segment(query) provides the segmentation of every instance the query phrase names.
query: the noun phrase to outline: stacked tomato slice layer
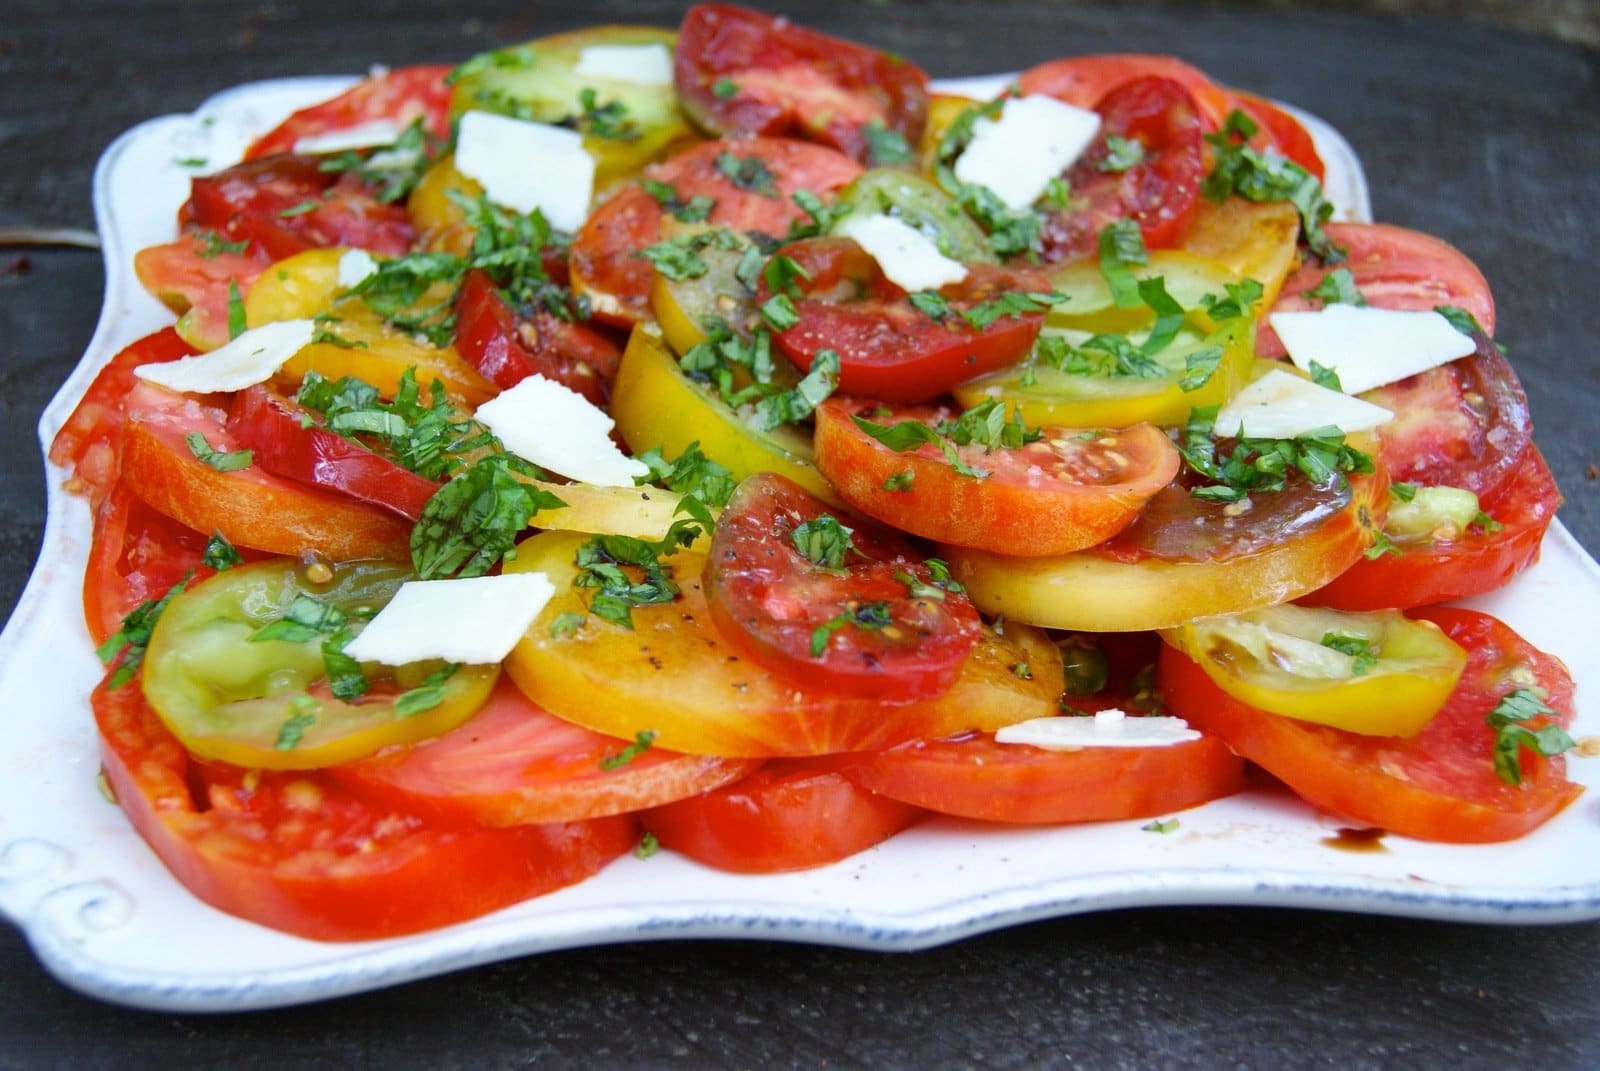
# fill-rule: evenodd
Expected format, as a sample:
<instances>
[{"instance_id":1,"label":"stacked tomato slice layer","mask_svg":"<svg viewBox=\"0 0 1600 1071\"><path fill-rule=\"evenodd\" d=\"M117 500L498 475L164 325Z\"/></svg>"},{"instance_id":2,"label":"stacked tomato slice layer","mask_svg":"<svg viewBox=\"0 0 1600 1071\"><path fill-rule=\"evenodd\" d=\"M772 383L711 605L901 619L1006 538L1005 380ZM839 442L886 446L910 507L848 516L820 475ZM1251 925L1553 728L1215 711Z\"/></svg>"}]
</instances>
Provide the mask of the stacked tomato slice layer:
<instances>
[{"instance_id":1,"label":"stacked tomato slice layer","mask_svg":"<svg viewBox=\"0 0 1600 1071\"><path fill-rule=\"evenodd\" d=\"M1433 605L1503 585L1534 561L1560 496L1531 436L1526 396L1493 337L1494 305L1482 273L1447 243L1393 226L1323 222L1305 193L1324 175L1312 138L1290 113L1169 57L1129 54L1066 58L1024 72L1010 96L1043 95L1094 114L1098 133L1030 207L956 181L954 160L1004 106L937 95L913 63L729 4L692 7L678 33L620 26L551 37L461 65L383 71L269 131L237 166L195 178L176 240L137 254L139 280L181 317L109 361L55 439L49 456L95 507L84 616L111 669L92 699L109 784L133 824L181 882L217 908L306 938L360 941L445 926L582 880L626 854L665 851L736 873L818 867L869 849L933 813L1011 826L1162 818L1241 790L1256 763L1317 809L1424 840L1493 841L1527 834L1574 799L1558 743L1575 710L1566 670L1490 617ZM1265 442L1228 438L1206 415L1287 355L1267 317L1337 301L1408 310L1448 309L1475 352L1365 395L1398 415L1368 437ZM342 646L390 595L441 525L499 518L519 493L533 498L492 569L545 575L557 590L502 665L388 667L353 692ZM566 126L598 161L593 209L573 235L501 206L451 155L456 119L477 109ZM565 483L500 456L473 409L539 376L608 411L617 444L648 460L658 487ZM180 394L143 381L137 369L218 348L248 327L309 319L315 338L263 380L234 392ZM851 216L887 216L960 269L955 282L919 284L836 227ZM1163 713L1182 716L1199 737L1163 746L1056 746L1040 735L1064 718L1102 730ZM671 86L586 71L590 50L671 51ZM1214 188L1225 161L1293 177L1297 189ZM1416 697L1402 718L1351 706L1381 693ZM459 476L483 462L502 467L464 503ZM345 147L340 138L376 125L390 141ZM311 708L360 726L341 735Z\"/></svg>"}]
</instances>

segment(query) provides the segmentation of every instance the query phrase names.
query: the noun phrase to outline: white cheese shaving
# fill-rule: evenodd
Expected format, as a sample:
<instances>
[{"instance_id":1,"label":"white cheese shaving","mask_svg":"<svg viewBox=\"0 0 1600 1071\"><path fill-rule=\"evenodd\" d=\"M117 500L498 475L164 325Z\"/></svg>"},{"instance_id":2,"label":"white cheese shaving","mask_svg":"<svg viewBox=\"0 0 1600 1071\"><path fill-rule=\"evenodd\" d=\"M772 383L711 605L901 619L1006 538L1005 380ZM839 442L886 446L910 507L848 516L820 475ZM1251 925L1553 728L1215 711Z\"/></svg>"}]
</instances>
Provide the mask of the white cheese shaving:
<instances>
[{"instance_id":1,"label":"white cheese shaving","mask_svg":"<svg viewBox=\"0 0 1600 1071\"><path fill-rule=\"evenodd\" d=\"M1472 354L1476 348L1473 340L1450 325L1444 316L1434 311L1404 311L1334 304L1319 311L1281 312L1270 315L1270 321L1296 365L1308 371L1313 361L1337 373L1343 392L1355 395Z\"/></svg>"},{"instance_id":2,"label":"white cheese shaving","mask_svg":"<svg viewBox=\"0 0 1600 1071\"><path fill-rule=\"evenodd\" d=\"M833 233L854 240L875 260L890 281L908 291L935 290L942 286L962 281L969 274L962 264L942 254L935 243L921 232L899 219L884 215L851 216L839 225Z\"/></svg>"},{"instance_id":3,"label":"white cheese shaving","mask_svg":"<svg viewBox=\"0 0 1600 1071\"><path fill-rule=\"evenodd\" d=\"M1021 211L1032 205L1045 191L1051 180L1057 177L1092 144L1099 131L1101 119L1096 112L1071 106L1048 96L1035 94L1006 100L999 119L978 118L973 127L973 137L954 165L954 174L963 184L987 186L1012 210Z\"/></svg>"},{"instance_id":4,"label":"white cheese shaving","mask_svg":"<svg viewBox=\"0 0 1600 1071\"><path fill-rule=\"evenodd\" d=\"M303 155L326 155L361 149L392 145L397 141L403 132L399 126L390 120L378 119L361 123L345 128L299 138L293 144L293 153Z\"/></svg>"},{"instance_id":5,"label":"white cheese shaving","mask_svg":"<svg viewBox=\"0 0 1600 1071\"><path fill-rule=\"evenodd\" d=\"M244 332L223 346L203 354L184 357L174 361L143 365L135 369L135 375L144 380L176 391L202 393L236 391L266 381L285 363L313 340L316 324L310 318L272 322Z\"/></svg>"},{"instance_id":6,"label":"white cheese shaving","mask_svg":"<svg viewBox=\"0 0 1600 1071\"><path fill-rule=\"evenodd\" d=\"M357 660L395 666L431 659L474 665L502 662L556 592L553 584L543 573L516 573L492 576L403 583L392 599L343 650Z\"/></svg>"},{"instance_id":7,"label":"white cheese shaving","mask_svg":"<svg viewBox=\"0 0 1600 1071\"><path fill-rule=\"evenodd\" d=\"M1370 430L1393 419L1393 413L1387 409L1313 383L1287 371L1276 369L1245 387L1222 407L1215 420L1214 431L1219 436L1273 439L1289 439L1332 425L1347 433Z\"/></svg>"},{"instance_id":8,"label":"white cheese shaving","mask_svg":"<svg viewBox=\"0 0 1600 1071\"><path fill-rule=\"evenodd\" d=\"M648 475L649 466L624 454L609 437L614 424L612 418L571 388L539 375L530 376L479 407L475 417L493 432L508 450L543 468L578 481L605 486L634 487L636 476Z\"/></svg>"},{"instance_id":9,"label":"white cheese shaving","mask_svg":"<svg viewBox=\"0 0 1600 1071\"><path fill-rule=\"evenodd\" d=\"M378 271L377 261L365 249L350 249L341 254L337 267L337 284L340 289L347 290L354 288Z\"/></svg>"},{"instance_id":10,"label":"white cheese shaving","mask_svg":"<svg viewBox=\"0 0 1600 1071\"><path fill-rule=\"evenodd\" d=\"M490 201L524 214L538 208L552 227L562 231L575 232L586 219L593 190L596 164L594 158L583 148L581 135L566 128L519 120L475 110L466 112L460 119L454 162L458 171L480 183Z\"/></svg>"},{"instance_id":11,"label":"white cheese shaving","mask_svg":"<svg viewBox=\"0 0 1600 1071\"><path fill-rule=\"evenodd\" d=\"M579 76L601 78L651 87L671 86L674 81L673 62L670 50L662 42L637 45L604 45L587 47L581 50L573 72Z\"/></svg>"},{"instance_id":12,"label":"white cheese shaving","mask_svg":"<svg viewBox=\"0 0 1600 1071\"><path fill-rule=\"evenodd\" d=\"M1093 717L1069 716L1037 718L1004 727L996 732L995 739L999 743L1028 745L1048 750L1074 750L1093 747L1122 748L1168 746L1200 739L1201 735L1180 718L1165 716L1145 716L1129 718L1123 710L1110 709L1096 713Z\"/></svg>"}]
</instances>

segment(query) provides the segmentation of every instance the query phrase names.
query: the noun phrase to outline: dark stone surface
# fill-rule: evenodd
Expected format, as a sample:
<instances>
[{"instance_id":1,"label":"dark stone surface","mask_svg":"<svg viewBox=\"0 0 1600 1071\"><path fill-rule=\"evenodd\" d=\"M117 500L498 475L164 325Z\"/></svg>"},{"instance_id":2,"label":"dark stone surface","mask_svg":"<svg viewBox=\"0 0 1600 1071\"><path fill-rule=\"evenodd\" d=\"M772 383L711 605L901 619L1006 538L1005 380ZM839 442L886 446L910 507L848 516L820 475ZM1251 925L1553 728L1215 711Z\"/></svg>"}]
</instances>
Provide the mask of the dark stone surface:
<instances>
[{"instance_id":1,"label":"dark stone surface","mask_svg":"<svg viewBox=\"0 0 1600 1071\"><path fill-rule=\"evenodd\" d=\"M176 1062L249 1066L1004 1067L1600 1067L1600 925L1503 929L1270 910L1190 909L1125 912L1036 924L920 954L895 956L757 943L637 945L547 955L299 1010L217 1017L140 1014L102 1006L66 991L42 973L15 930L0 925L0 1067L132 1067ZM1471 254L1494 284L1502 312L1501 333L1528 385L1542 444L1569 499L1563 516L1591 552L1600 549L1600 495L1594 475L1600 303L1591 299L1593 252L1600 244L1600 58L1577 47L1470 26L1333 14L1259 15L1082 9L1053 4L832 4L811 0L784 5L799 20L891 47L944 74L1006 70L1073 51L1138 50L1180 52L1227 81L1297 102L1340 126L1365 160L1379 218L1439 234ZM679 3L428 2L337 4L156 1L100 4L10 0L0 30L0 224L92 225L88 180L97 154L119 131L152 114L190 110L211 92L251 79L461 57L480 48L596 20L675 22ZM38 543L44 494L32 423L91 335L102 279L94 253L3 250L0 269L0 607L14 604Z\"/></svg>"}]
</instances>

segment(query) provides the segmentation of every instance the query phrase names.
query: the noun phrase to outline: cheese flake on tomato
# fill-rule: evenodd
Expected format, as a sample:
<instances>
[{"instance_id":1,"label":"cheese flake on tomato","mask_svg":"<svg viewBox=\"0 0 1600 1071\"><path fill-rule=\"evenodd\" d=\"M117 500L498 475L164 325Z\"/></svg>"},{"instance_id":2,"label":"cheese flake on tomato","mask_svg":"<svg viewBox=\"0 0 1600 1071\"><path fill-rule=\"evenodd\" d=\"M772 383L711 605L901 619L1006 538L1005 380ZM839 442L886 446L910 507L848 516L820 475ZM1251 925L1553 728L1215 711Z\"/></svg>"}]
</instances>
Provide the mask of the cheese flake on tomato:
<instances>
[{"instance_id":1,"label":"cheese flake on tomato","mask_svg":"<svg viewBox=\"0 0 1600 1071\"><path fill-rule=\"evenodd\" d=\"M406 582L386 605L343 650L356 660L396 666L432 659L472 665L502 662L556 593L553 583L542 573L529 572L494 576Z\"/></svg>"},{"instance_id":2,"label":"cheese flake on tomato","mask_svg":"<svg viewBox=\"0 0 1600 1071\"><path fill-rule=\"evenodd\" d=\"M1036 94L1007 100L998 119L980 118L974 123L972 139L954 165L954 174L963 184L988 186L1011 210L1026 210L1045 192L1046 188L1092 144L1102 124L1098 113L1069 105L1048 96Z\"/></svg>"},{"instance_id":3,"label":"cheese flake on tomato","mask_svg":"<svg viewBox=\"0 0 1600 1071\"><path fill-rule=\"evenodd\" d=\"M614 419L578 393L557 382L536 374L528 377L479 407L475 417L498 437L506 449L543 468L577 481L604 486L634 487L635 477L649 474L649 466L624 454L610 437Z\"/></svg>"},{"instance_id":4,"label":"cheese flake on tomato","mask_svg":"<svg viewBox=\"0 0 1600 1071\"><path fill-rule=\"evenodd\" d=\"M247 331L215 350L173 361L143 365L135 369L135 375L148 382L179 392L208 393L240 390L266 381L285 363L311 342L316 332L316 325L311 318L271 322Z\"/></svg>"},{"instance_id":5,"label":"cheese flake on tomato","mask_svg":"<svg viewBox=\"0 0 1600 1071\"><path fill-rule=\"evenodd\" d=\"M835 234L854 240L873 258L890 281L908 291L936 290L942 286L962 281L969 274L962 264L942 254L935 243L920 231L899 219L884 215L849 216L834 230Z\"/></svg>"},{"instance_id":6,"label":"cheese flake on tomato","mask_svg":"<svg viewBox=\"0 0 1600 1071\"><path fill-rule=\"evenodd\" d=\"M293 142L292 151L299 155L324 155L362 149L393 145L404 131L392 120L377 119L364 122L345 128L302 137Z\"/></svg>"},{"instance_id":7,"label":"cheese flake on tomato","mask_svg":"<svg viewBox=\"0 0 1600 1071\"><path fill-rule=\"evenodd\" d=\"M1168 746L1200 739L1201 735L1180 718L1167 716L1143 716L1130 718L1120 709L1107 709L1090 716L1061 716L1032 719L1001 728L994 734L998 743L1026 745L1048 750L1076 750L1084 748L1123 748Z\"/></svg>"},{"instance_id":8,"label":"cheese flake on tomato","mask_svg":"<svg viewBox=\"0 0 1600 1071\"><path fill-rule=\"evenodd\" d=\"M573 72L579 76L601 78L651 87L671 86L674 81L673 60L670 52L664 44L652 43L639 45L610 45L585 47L581 51Z\"/></svg>"},{"instance_id":9,"label":"cheese flake on tomato","mask_svg":"<svg viewBox=\"0 0 1600 1071\"><path fill-rule=\"evenodd\" d=\"M365 249L350 249L341 254L337 266L337 284L340 289L348 290L354 288L378 271L377 261Z\"/></svg>"},{"instance_id":10,"label":"cheese flake on tomato","mask_svg":"<svg viewBox=\"0 0 1600 1071\"><path fill-rule=\"evenodd\" d=\"M1214 425L1215 433L1220 436L1248 438L1287 439L1333 426L1347 433L1370 430L1390 421L1394 415L1390 410L1318 385L1285 370L1274 370L1245 387L1219 410Z\"/></svg>"},{"instance_id":11,"label":"cheese flake on tomato","mask_svg":"<svg viewBox=\"0 0 1600 1071\"><path fill-rule=\"evenodd\" d=\"M1443 315L1433 311L1405 311L1335 304L1318 311L1283 312L1271 314L1270 321L1296 365L1307 370L1313 361L1337 373L1343 391L1354 395L1396 381L1474 353L1476 347L1473 340L1450 325Z\"/></svg>"},{"instance_id":12,"label":"cheese flake on tomato","mask_svg":"<svg viewBox=\"0 0 1600 1071\"><path fill-rule=\"evenodd\" d=\"M577 231L586 218L594 188L595 159L584 149L580 133L551 125L524 121L475 110L461 115L454 164L461 173L481 184L490 201L524 214L538 208L552 227L564 231Z\"/></svg>"}]
</instances>

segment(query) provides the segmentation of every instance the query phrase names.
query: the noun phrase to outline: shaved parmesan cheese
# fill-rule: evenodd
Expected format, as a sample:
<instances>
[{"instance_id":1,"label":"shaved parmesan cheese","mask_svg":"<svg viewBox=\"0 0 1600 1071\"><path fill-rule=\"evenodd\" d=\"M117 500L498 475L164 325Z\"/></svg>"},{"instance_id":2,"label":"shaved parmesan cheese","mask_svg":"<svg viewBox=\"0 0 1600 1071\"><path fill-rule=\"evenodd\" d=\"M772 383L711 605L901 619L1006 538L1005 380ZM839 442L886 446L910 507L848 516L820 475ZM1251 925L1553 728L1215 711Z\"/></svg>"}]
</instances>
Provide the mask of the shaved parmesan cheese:
<instances>
[{"instance_id":1,"label":"shaved parmesan cheese","mask_svg":"<svg viewBox=\"0 0 1600 1071\"><path fill-rule=\"evenodd\" d=\"M313 339L317 328L311 319L297 319L269 323L245 332L221 347L203 354L184 357L174 361L143 365L135 369L135 375L144 380L177 391L207 393L239 390L265 381Z\"/></svg>"},{"instance_id":2,"label":"shaved parmesan cheese","mask_svg":"<svg viewBox=\"0 0 1600 1071\"><path fill-rule=\"evenodd\" d=\"M293 153L303 155L325 155L360 149L392 145L397 141L403 131L394 121L379 119L365 122L346 128L298 138L293 145Z\"/></svg>"},{"instance_id":3,"label":"shaved parmesan cheese","mask_svg":"<svg viewBox=\"0 0 1600 1071\"><path fill-rule=\"evenodd\" d=\"M338 261L337 272L337 281L339 288L347 290L353 288L378 271L377 261L364 249L351 249L343 253Z\"/></svg>"},{"instance_id":4,"label":"shaved parmesan cheese","mask_svg":"<svg viewBox=\"0 0 1600 1071\"><path fill-rule=\"evenodd\" d=\"M836 228L835 234L852 239L877 261L885 276L892 282L908 291L935 290L944 285L959 282L967 277L967 269L960 263L943 255L932 240L900 219L884 215L852 216Z\"/></svg>"},{"instance_id":5,"label":"shaved parmesan cheese","mask_svg":"<svg viewBox=\"0 0 1600 1071\"><path fill-rule=\"evenodd\" d=\"M1101 119L1096 112L1075 107L1043 95L1032 95L1006 100L998 120L980 118L974 123L972 140L954 165L954 175L963 183L988 187L1010 208L1018 212L1028 208L1044 193L1050 182L1081 156L1098 134Z\"/></svg>"},{"instance_id":6,"label":"shaved parmesan cheese","mask_svg":"<svg viewBox=\"0 0 1600 1071\"><path fill-rule=\"evenodd\" d=\"M1318 311L1272 313L1270 321L1296 365L1308 371L1313 361L1337 373L1343 391L1354 395L1472 354L1477 349L1472 339L1453 328L1443 315L1433 311L1403 311L1335 304Z\"/></svg>"},{"instance_id":7,"label":"shaved parmesan cheese","mask_svg":"<svg viewBox=\"0 0 1600 1071\"><path fill-rule=\"evenodd\" d=\"M1214 426L1216 435L1245 438L1288 439L1333 425L1347 433L1370 430L1392 420L1394 413L1381 407L1320 386L1284 370L1274 370L1244 388L1219 410Z\"/></svg>"},{"instance_id":8,"label":"shaved parmesan cheese","mask_svg":"<svg viewBox=\"0 0 1600 1071\"><path fill-rule=\"evenodd\" d=\"M490 201L524 214L538 208L553 228L569 232L578 230L587 216L595 177L595 159L583 148L581 135L574 131L550 125L519 120L475 110L461 116L454 160L457 170L480 183Z\"/></svg>"},{"instance_id":9,"label":"shaved parmesan cheese","mask_svg":"<svg viewBox=\"0 0 1600 1071\"><path fill-rule=\"evenodd\" d=\"M572 389L540 375L532 375L479 407L475 417L492 431L508 450L550 471L578 481L605 486L634 487L636 476L648 475L649 466L622 453L609 436L614 424L612 418Z\"/></svg>"},{"instance_id":10,"label":"shaved parmesan cheese","mask_svg":"<svg viewBox=\"0 0 1600 1071\"><path fill-rule=\"evenodd\" d=\"M1130 718L1122 710L1108 709L1091 716L1068 716L1037 718L1004 727L994 734L998 743L1027 745L1048 750L1074 750L1093 747L1123 748L1168 746L1200 739L1201 735L1180 718L1165 716L1146 716Z\"/></svg>"},{"instance_id":11,"label":"shaved parmesan cheese","mask_svg":"<svg viewBox=\"0 0 1600 1071\"><path fill-rule=\"evenodd\" d=\"M672 85L674 80L672 55L664 43L635 45L590 46L581 50L573 72L580 76L601 78L655 87Z\"/></svg>"},{"instance_id":12,"label":"shaved parmesan cheese","mask_svg":"<svg viewBox=\"0 0 1600 1071\"><path fill-rule=\"evenodd\" d=\"M553 583L542 573L520 573L495 576L409 582L402 585L391 600L343 650L357 660L395 666L431 659L467 664L490 664L502 661L525 633L556 592Z\"/></svg>"}]
</instances>

